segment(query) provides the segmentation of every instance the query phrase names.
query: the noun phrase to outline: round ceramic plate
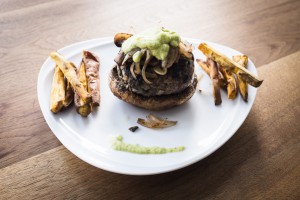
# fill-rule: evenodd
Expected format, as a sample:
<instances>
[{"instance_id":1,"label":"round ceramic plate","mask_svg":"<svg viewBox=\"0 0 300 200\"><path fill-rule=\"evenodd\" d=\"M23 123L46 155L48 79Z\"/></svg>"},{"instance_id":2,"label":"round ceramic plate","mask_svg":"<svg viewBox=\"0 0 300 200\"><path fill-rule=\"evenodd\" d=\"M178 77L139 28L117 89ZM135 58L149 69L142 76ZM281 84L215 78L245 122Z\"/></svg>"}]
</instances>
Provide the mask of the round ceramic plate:
<instances>
[{"instance_id":1,"label":"round ceramic plate","mask_svg":"<svg viewBox=\"0 0 300 200\"><path fill-rule=\"evenodd\" d=\"M191 99L183 105L166 111L150 111L138 108L121 101L112 94L109 88L109 73L114 63L114 59L120 49L113 44L113 38L101 38L73 44L57 51L78 66L81 60L82 50L89 50L100 57L100 84L101 106L86 118L84 118L77 114L74 107L54 115L49 109L50 101L50 94L55 63L49 58L44 62L39 74L37 89L39 102L44 118L53 132L63 145L78 157L88 163L105 170L118 173L134 175L144 175L155 174L172 171L192 164L208 156L224 144L237 130L245 120L253 104L256 94L256 88L249 87L248 103L245 103L239 95L235 100L228 100L225 91L221 92L223 103L219 106L215 106L212 94L212 86L209 78L195 62L195 74L203 74L198 86L203 92L197 91ZM154 146L169 147L184 146L187 148L182 152L154 155L147 155L116 151L112 149L112 138L122 134L125 143L138 144L145 146ZM150 113L173 120L179 121L177 125L169 128L154 130L140 126L135 133L130 132L127 128L137 125L137 119L145 117ZM230 57L242 53L224 46L207 42L221 52ZM195 58L205 59L204 55L196 48L199 44L206 41L185 38L195 47L194 52ZM255 74L257 73L254 64L249 60L248 69Z\"/></svg>"}]
</instances>

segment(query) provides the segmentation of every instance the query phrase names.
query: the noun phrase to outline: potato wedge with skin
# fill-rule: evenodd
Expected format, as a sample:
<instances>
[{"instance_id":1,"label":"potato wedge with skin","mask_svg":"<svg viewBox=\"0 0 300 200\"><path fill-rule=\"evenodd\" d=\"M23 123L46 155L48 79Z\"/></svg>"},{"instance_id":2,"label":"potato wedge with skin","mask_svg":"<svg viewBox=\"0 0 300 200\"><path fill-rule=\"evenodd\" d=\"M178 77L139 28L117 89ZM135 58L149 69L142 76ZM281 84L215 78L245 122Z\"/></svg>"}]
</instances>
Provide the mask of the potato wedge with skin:
<instances>
[{"instance_id":1,"label":"potato wedge with skin","mask_svg":"<svg viewBox=\"0 0 300 200\"><path fill-rule=\"evenodd\" d=\"M66 89L64 103L63 101L63 105L66 109L73 101L74 97L74 92L72 87L69 81L65 78ZM72 63L71 63L75 71L77 70L75 65Z\"/></svg>"},{"instance_id":2,"label":"potato wedge with skin","mask_svg":"<svg viewBox=\"0 0 300 200\"><path fill-rule=\"evenodd\" d=\"M73 88L72 87L68 80L66 78L65 83L66 85L65 98L63 102L63 106L66 108L73 102L74 96Z\"/></svg>"},{"instance_id":3,"label":"potato wedge with skin","mask_svg":"<svg viewBox=\"0 0 300 200\"><path fill-rule=\"evenodd\" d=\"M196 59L196 61L201 68L206 72L209 77L210 75L210 70L208 65L207 62L200 60L201 59ZM227 82L224 77L221 73L222 72L218 72L219 74L219 79L220 85L222 89L226 89L227 87Z\"/></svg>"},{"instance_id":4,"label":"potato wedge with skin","mask_svg":"<svg viewBox=\"0 0 300 200\"><path fill-rule=\"evenodd\" d=\"M100 104L100 89L99 70L100 64L99 59L97 56L92 53L88 51L83 51L83 57L82 62L84 63L86 72L87 82L89 92L92 96L92 106L99 106Z\"/></svg>"},{"instance_id":5,"label":"potato wedge with skin","mask_svg":"<svg viewBox=\"0 0 300 200\"><path fill-rule=\"evenodd\" d=\"M241 77L239 73L237 75L238 84L238 88L241 95L244 101L247 102L248 98L248 85Z\"/></svg>"},{"instance_id":6,"label":"potato wedge with skin","mask_svg":"<svg viewBox=\"0 0 300 200\"><path fill-rule=\"evenodd\" d=\"M233 61L237 63L246 68L247 68L246 65L247 67L248 61L248 56L244 55L236 55L234 56L233 57Z\"/></svg>"},{"instance_id":7,"label":"potato wedge with skin","mask_svg":"<svg viewBox=\"0 0 300 200\"><path fill-rule=\"evenodd\" d=\"M208 64L210 69L210 77L212 81L213 89L213 93L215 105L220 105L222 102L220 90L220 86L219 79L217 63L216 62L212 60L208 60Z\"/></svg>"},{"instance_id":8,"label":"potato wedge with skin","mask_svg":"<svg viewBox=\"0 0 300 200\"><path fill-rule=\"evenodd\" d=\"M63 104L65 97L65 88L64 75L63 73L57 65L56 64L55 69L52 84L52 86L50 98L50 110L54 113L56 113L60 111L63 106Z\"/></svg>"},{"instance_id":9,"label":"potato wedge with skin","mask_svg":"<svg viewBox=\"0 0 300 200\"><path fill-rule=\"evenodd\" d=\"M206 62L199 59L196 59L196 61L201 68L202 68L204 72L210 76L210 71L209 67L208 67Z\"/></svg>"},{"instance_id":10,"label":"potato wedge with skin","mask_svg":"<svg viewBox=\"0 0 300 200\"><path fill-rule=\"evenodd\" d=\"M261 80L256 76L253 74L248 70L241 66L240 64L236 63L229 58L213 48L205 43L201 43L198 47L199 50L205 55L209 58L210 58L226 68L226 70L231 72L237 74L239 73L242 80L243 80L254 87L258 87L262 84L263 80Z\"/></svg>"},{"instance_id":11,"label":"potato wedge with skin","mask_svg":"<svg viewBox=\"0 0 300 200\"><path fill-rule=\"evenodd\" d=\"M235 99L237 96L237 85L236 80L233 73L227 72L223 66L220 66L219 69L221 73L222 73L225 78L227 82L227 94L229 99Z\"/></svg>"},{"instance_id":12,"label":"potato wedge with skin","mask_svg":"<svg viewBox=\"0 0 300 200\"><path fill-rule=\"evenodd\" d=\"M74 99L74 105L75 103L76 110L80 115L86 117L90 114L92 110L91 109L91 104L89 103L84 102L82 98L76 93L75 92ZM85 89L88 90L88 86L87 82L86 71L85 66L83 62L81 62L80 66L77 72L77 76L79 80Z\"/></svg>"},{"instance_id":13,"label":"potato wedge with skin","mask_svg":"<svg viewBox=\"0 0 300 200\"><path fill-rule=\"evenodd\" d=\"M50 57L54 60L70 83L72 85L74 92L80 96L84 102L88 103L91 102L92 98L91 96L78 79L75 71L71 63L72 62L67 61L64 57L57 52L52 52L50 55Z\"/></svg>"},{"instance_id":14,"label":"potato wedge with skin","mask_svg":"<svg viewBox=\"0 0 300 200\"><path fill-rule=\"evenodd\" d=\"M132 36L132 34L124 33L117 33L114 37L114 42L117 47L121 47L123 42Z\"/></svg>"},{"instance_id":15,"label":"potato wedge with skin","mask_svg":"<svg viewBox=\"0 0 300 200\"><path fill-rule=\"evenodd\" d=\"M239 86L238 88L241 95L244 101L247 102L248 96L248 87L247 83L243 80L242 79L239 74L238 72L237 76L238 86ZM233 61L240 64L242 66L246 68L247 68L248 58L246 55L235 55L237 56L233 56Z\"/></svg>"}]
</instances>

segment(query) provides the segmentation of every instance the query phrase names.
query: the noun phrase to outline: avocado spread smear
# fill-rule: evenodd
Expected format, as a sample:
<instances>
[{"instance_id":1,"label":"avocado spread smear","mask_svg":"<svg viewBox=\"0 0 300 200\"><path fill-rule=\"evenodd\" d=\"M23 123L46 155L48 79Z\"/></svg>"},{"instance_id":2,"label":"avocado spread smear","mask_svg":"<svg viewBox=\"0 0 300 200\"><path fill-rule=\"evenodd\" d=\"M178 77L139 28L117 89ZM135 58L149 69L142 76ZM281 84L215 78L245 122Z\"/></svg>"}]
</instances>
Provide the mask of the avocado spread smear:
<instances>
[{"instance_id":1,"label":"avocado spread smear","mask_svg":"<svg viewBox=\"0 0 300 200\"><path fill-rule=\"evenodd\" d=\"M171 148L158 147L156 146L152 147L148 147L142 146L138 144L128 144L123 142L123 138L120 134L119 136L115 138L115 140L113 144L113 149L117 150L118 151L122 151L139 154L163 154L175 152L180 152L186 149L185 148L184 146L183 146Z\"/></svg>"},{"instance_id":2,"label":"avocado spread smear","mask_svg":"<svg viewBox=\"0 0 300 200\"><path fill-rule=\"evenodd\" d=\"M159 60L165 60L168 54L169 48L170 50L170 45L174 47L178 47L180 40L180 36L176 33L167 29L161 28L153 28L148 30L147 30L139 34L134 35L126 40L122 45L122 49L124 53L127 53L132 50L138 48L143 49L147 49L151 52L152 56L153 56ZM139 51L134 54L133 59L134 62L139 62L141 58L142 54L140 51Z\"/></svg>"}]
</instances>

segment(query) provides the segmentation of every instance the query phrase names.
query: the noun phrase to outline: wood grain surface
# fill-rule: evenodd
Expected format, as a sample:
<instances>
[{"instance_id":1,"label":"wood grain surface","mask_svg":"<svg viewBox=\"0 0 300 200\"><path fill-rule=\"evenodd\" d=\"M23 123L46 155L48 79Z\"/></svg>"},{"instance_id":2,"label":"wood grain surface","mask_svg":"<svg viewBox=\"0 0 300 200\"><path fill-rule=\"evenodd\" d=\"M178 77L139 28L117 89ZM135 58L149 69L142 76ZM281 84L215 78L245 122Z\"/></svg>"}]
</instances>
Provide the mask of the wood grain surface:
<instances>
[{"instance_id":1,"label":"wood grain surface","mask_svg":"<svg viewBox=\"0 0 300 200\"><path fill-rule=\"evenodd\" d=\"M13 177L8 169L15 167L27 165L32 178L30 184L51 176L56 184L44 183L32 194L51 195L46 192L47 188L55 194L55 188L68 178L56 179L56 174L48 172L46 167L40 167L36 163L34 168L30 163L39 162L45 154L60 152L62 159L57 165L53 156L53 169L70 160L83 166L79 169L91 171L89 175L83 175L74 180L74 184L79 184L81 180L85 181L77 192L69 193L70 197L80 196L80 191L85 190L89 195L100 194L108 198L111 193L128 191L128 197L143 197L142 193L153 186L154 197L176 198L168 190L175 192L181 197L197 197L192 193L199 190L196 194L209 198L215 191L219 196L234 197L244 194L248 197L260 197L259 192L266 196L284 195L299 196L299 178L299 169L289 168L299 164L297 158L290 157L299 152L299 126L294 120L299 121L299 89L291 83L293 90L286 87L286 81L290 82L289 75L300 75L298 67L294 72L286 71L280 76L274 72L269 74L264 66L260 71L266 80L260 90L255 107L262 112L252 111L246 122L234 137L218 151L203 161L183 170L161 176L128 178L128 176L114 175L94 168L78 160L64 149L46 124L39 107L36 91L38 73L42 64L48 56L49 52L80 41L107 36L111 36L118 32L138 32L150 26L164 26L178 32L183 36L207 40L231 47L247 54L258 67L296 52L300 50L300 0L255 0L251 1L225 0L216 1L194 0L189 1L179 0L153 1L149 0L139 1L129 0L125 1L69 0L33 0L29 1L17 0L1 0L0 5L0 90L2 94L0 98L0 169L3 168L0 177ZM7 184L15 184L18 179L15 175L10 183L0 181L0 191L5 190L8 196L12 194ZM265 94L261 91L268 91L272 85L267 80L272 76L277 76L277 80L273 79L275 86L264 100L259 100ZM87 178L97 182L94 186ZM42 170L36 174L32 172L38 169ZM259 193L250 194L251 189ZM29 188L25 184L19 188ZM24 181L29 179L23 174ZM71 173L81 173L79 170ZM186 183L195 178L190 184ZM114 180L109 186L110 179ZM207 173L213 175L206 177ZM196 178L202 181L196 182ZM266 167L264 162L268 162Z\"/></svg>"},{"instance_id":2,"label":"wood grain surface","mask_svg":"<svg viewBox=\"0 0 300 200\"><path fill-rule=\"evenodd\" d=\"M61 146L36 156L4 168L0 170L0 199L29 199L34 198L59 199L63 198L70 199L143 199L202 199L294 199L300 198L300 155L300 137L299 133L300 127L299 121L300 115L300 84L298 77L300 70L300 51L294 54L259 68L259 73L265 80L257 95L257 99L246 121L233 137L222 147L213 154L198 163L183 169L161 175L147 176L130 176L116 174L100 170L85 163Z\"/></svg>"},{"instance_id":3,"label":"wood grain surface","mask_svg":"<svg viewBox=\"0 0 300 200\"><path fill-rule=\"evenodd\" d=\"M57 1L50 1L36 0L32 1L10 0L5 0L0 2L0 55L1 63L0 82L1 92L6 95L0 95L0 168L30 157L61 145L51 132L44 120L37 101L36 88L37 77L40 67L50 52L76 42L94 38L113 35L117 32L124 31L140 31L149 26L162 25L178 31L184 36L204 39L223 44L241 51L248 55L254 62L258 66L265 64L294 52L300 49L300 18L300 1L275 1L271 0L237 1L228 0L222 1L191 1L187 3L182 0L175 1L171 0L165 1L135 1L129 0L124 3L120 1L98 1L94 0L80 1L67 0ZM130 14L123 14L126 9Z\"/></svg>"}]
</instances>

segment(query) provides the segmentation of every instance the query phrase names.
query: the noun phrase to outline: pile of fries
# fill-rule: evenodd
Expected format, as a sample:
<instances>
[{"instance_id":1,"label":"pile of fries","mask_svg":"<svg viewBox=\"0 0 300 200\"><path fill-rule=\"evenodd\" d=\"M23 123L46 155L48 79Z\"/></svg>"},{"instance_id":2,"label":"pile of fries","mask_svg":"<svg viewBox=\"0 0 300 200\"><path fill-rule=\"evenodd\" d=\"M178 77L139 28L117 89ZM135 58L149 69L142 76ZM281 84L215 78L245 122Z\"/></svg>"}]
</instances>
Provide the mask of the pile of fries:
<instances>
[{"instance_id":1,"label":"pile of fries","mask_svg":"<svg viewBox=\"0 0 300 200\"><path fill-rule=\"evenodd\" d=\"M87 117L92 111L94 107L99 106L100 102L100 93L99 70L99 65L100 65L98 57L92 53L88 51L83 51L83 57L80 66L78 70L73 63L68 61L61 55L57 52L53 52L49 55L56 63L51 92L50 101L50 109L53 113L57 113L65 108L69 107L72 104L73 100L77 111L81 116Z\"/></svg>"},{"instance_id":2,"label":"pile of fries","mask_svg":"<svg viewBox=\"0 0 300 200\"><path fill-rule=\"evenodd\" d=\"M228 98L231 99L235 99L237 96L238 90L242 97L247 103L248 95L248 84L254 87L258 87L262 84L263 80L261 80L247 69L248 57L245 55L236 55L231 59L224 55L205 43L201 43L198 48L208 59L205 61L199 59L195 59L200 66L210 77L212 81L213 89L213 93L215 105L220 105L222 102L222 100L220 92L220 88L227 90Z\"/></svg>"}]
</instances>

